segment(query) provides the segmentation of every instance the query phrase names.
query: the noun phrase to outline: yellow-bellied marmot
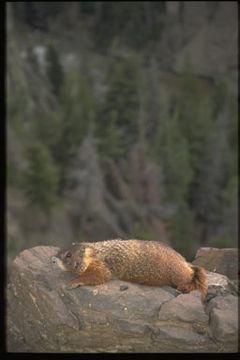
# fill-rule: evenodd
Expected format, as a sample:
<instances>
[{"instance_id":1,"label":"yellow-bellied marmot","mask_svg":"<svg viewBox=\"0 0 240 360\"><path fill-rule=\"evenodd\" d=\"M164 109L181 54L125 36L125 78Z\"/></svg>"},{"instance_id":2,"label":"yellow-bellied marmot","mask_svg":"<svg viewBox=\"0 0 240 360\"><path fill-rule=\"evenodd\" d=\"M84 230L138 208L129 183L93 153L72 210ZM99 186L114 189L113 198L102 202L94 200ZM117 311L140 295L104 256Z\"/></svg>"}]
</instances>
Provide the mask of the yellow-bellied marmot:
<instances>
[{"instance_id":1,"label":"yellow-bellied marmot","mask_svg":"<svg viewBox=\"0 0 240 360\"><path fill-rule=\"evenodd\" d=\"M182 292L188 292L192 290L199 290L203 295L204 299L206 295L206 279L205 270L201 267L189 264L186 261L181 255L171 248L161 243L154 241L132 240L126 240L117 239L92 243L74 243L67 248L59 251L56 258L58 264L62 269L71 271L80 276L70 282L70 288L74 288L80 285L96 285L112 279L117 279L149 285L159 286L168 285L173 287Z\"/></svg>"}]
</instances>

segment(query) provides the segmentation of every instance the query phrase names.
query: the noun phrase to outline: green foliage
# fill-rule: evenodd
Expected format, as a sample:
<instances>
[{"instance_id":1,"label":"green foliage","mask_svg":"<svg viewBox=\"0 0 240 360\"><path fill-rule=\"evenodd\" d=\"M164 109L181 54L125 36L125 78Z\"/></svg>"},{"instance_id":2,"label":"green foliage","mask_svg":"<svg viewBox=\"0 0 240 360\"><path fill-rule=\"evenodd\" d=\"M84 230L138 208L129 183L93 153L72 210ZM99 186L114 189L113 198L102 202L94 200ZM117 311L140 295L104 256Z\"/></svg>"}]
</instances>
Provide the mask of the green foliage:
<instances>
[{"instance_id":1,"label":"green foliage","mask_svg":"<svg viewBox=\"0 0 240 360\"><path fill-rule=\"evenodd\" d=\"M228 96L228 92L226 83L223 81L219 80L216 85L212 97L212 103L213 109L212 114L214 118L218 118L217 117L224 108L224 106L226 102Z\"/></svg>"},{"instance_id":2,"label":"green foliage","mask_svg":"<svg viewBox=\"0 0 240 360\"><path fill-rule=\"evenodd\" d=\"M35 128L36 136L46 145L50 152L55 164L58 169L60 178L59 185L59 191L61 192L68 184L68 170L74 162L77 151L89 128L94 119L94 105L90 88L86 79L84 78L78 80L73 73L68 73L66 75L64 84L59 95L59 107L45 113L44 109L39 110L38 120L35 124Z\"/></svg>"},{"instance_id":3,"label":"green foliage","mask_svg":"<svg viewBox=\"0 0 240 360\"><path fill-rule=\"evenodd\" d=\"M13 164L9 161L8 160L6 164L7 180L7 184L10 185L16 185L18 184L16 174L14 173L14 169Z\"/></svg>"},{"instance_id":4,"label":"green foliage","mask_svg":"<svg viewBox=\"0 0 240 360\"><path fill-rule=\"evenodd\" d=\"M60 109L51 109L43 107L39 107L36 112L36 120L34 124L34 131L36 138L46 146L50 152L54 159L54 152L56 148L62 132L61 125L61 116Z\"/></svg>"},{"instance_id":5,"label":"green foliage","mask_svg":"<svg viewBox=\"0 0 240 360\"><path fill-rule=\"evenodd\" d=\"M64 82L64 75L62 66L60 62L58 53L54 46L50 44L47 49L46 57L47 63L47 73L51 87L52 91L53 92L55 96L59 96L61 88Z\"/></svg>"},{"instance_id":6,"label":"green foliage","mask_svg":"<svg viewBox=\"0 0 240 360\"><path fill-rule=\"evenodd\" d=\"M120 38L122 42L133 48L138 49L142 48L151 42L160 40L162 25L162 15L164 11L164 4L160 2L153 3L153 2L129 2L116 3L111 1L107 3L102 2L98 10L98 16L96 20L94 29L95 31L95 38L96 44L101 50L107 48L109 44L116 38Z\"/></svg>"},{"instance_id":7,"label":"green foliage","mask_svg":"<svg viewBox=\"0 0 240 360\"><path fill-rule=\"evenodd\" d=\"M209 239L209 246L212 247L221 248L225 248L232 247L232 245L230 239L224 236L215 236Z\"/></svg>"},{"instance_id":8,"label":"green foliage","mask_svg":"<svg viewBox=\"0 0 240 360\"><path fill-rule=\"evenodd\" d=\"M58 137L53 149L53 156L61 170L62 175L69 168L74 160L77 148L80 146L83 139L86 134L94 114L93 103L90 90L87 86L87 82L83 79L79 86L77 82L74 78L73 74L68 74L65 85L60 95L60 110L58 128Z\"/></svg>"},{"instance_id":9,"label":"green foliage","mask_svg":"<svg viewBox=\"0 0 240 360\"><path fill-rule=\"evenodd\" d=\"M107 49L110 43L118 36L122 42L135 49L141 49L154 41L156 42L160 39L165 9L165 2L137 2L133 1L117 2L111 1L107 2L81 1L78 5L81 22L88 27L90 23L93 36L93 41L100 51ZM45 32L49 30L54 21L61 21L66 16L72 13L70 7L66 2L43 2L14 2L11 4L15 18L18 20L26 22L30 27L38 29Z\"/></svg>"},{"instance_id":10,"label":"green foliage","mask_svg":"<svg viewBox=\"0 0 240 360\"><path fill-rule=\"evenodd\" d=\"M49 22L54 20L61 12L64 12L64 3L58 2L43 2L12 2L12 6L14 15L17 20L24 21L33 28L36 28L43 31L47 31Z\"/></svg>"},{"instance_id":11,"label":"green foliage","mask_svg":"<svg viewBox=\"0 0 240 360\"><path fill-rule=\"evenodd\" d=\"M94 14L94 12L96 5L94 1L81 1L80 3L79 1L79 5L80 11L84 14Z\"/></svg>"},{"instance_id":12,"label":"green foliage","mask_svg":"<svg viewBox=\"0 0 240 360\"><path fill-rule=\"evenodd\" d=\"M229 120L228 135L229 153L228 161L229 167L229 176L237 176L238 172L238 160L239 154L237 150L238 148L238 101L237 96L231 96L228 92L226 103L229 113Z\"/></svg>"},{"instance_id":13,"label":"green foliage","mask_svg":"<svg viewBox=\"0 0 240 360\"><path fill-rule=\"evenodd\" d=\"M22 137L24 134L24 130L25 110L27 103L28 105L28 100L25 87L18 84L18 86L14 89L8 89L7 98L7 120L14 130L19 137ZM25 104L24 108L23 104Z\"/></svg>"},{"instance_id":14,"label":"green foliage","mask_svg":"<svg viewBox=\"0 0 240 360\"><path fill-rule=\"evenodd\" d=\"M15 18L21 21L24 21L26 18L26 7L24 2L13 2L11 5L13 10L13 14Z\"/></svg>"},{"instance_id":15,"label":"green foliage","mask_svg":"<svg viewBox=\"0 0 240 360\"><path fill-rule=\"evenodd\" d=\"M112 154L109 156L118 156L124 153L125 154L128 152L129 148L136 140L138 136L138 123L140 102L139 97L139 85L140 67L138 59L137 57L132 55L127 57L115 60L110 70L108 81L109 85L105 101L98 116L97 127L97 134L100 139L100 153L104 153L105 155ZM116 145L116 149L113 149L114 141ZM121 146L122 150L119 151Z\"/></svg>"},{"instance_id":16,"label":"green foliage","mask_svg":"<svg viewBox=\"0 0 240 360\"><path fill-rule=\"evenodd\" d=\"M114 62L112 67L110 68L109 81L109 90L107 94L105 108L105 114L113 110L116 110L116 114L117 116L116 121L118 125L124 127L131 132L134 132L138 120L139 98L138 88L139 88L140 65L137 56L131 55L126 57L118 59Z\"/></svg>"},{"instance_id":17,"label":"green foliage","mask_svg":"<svg viewBox=\"0 0 240 360\"><path fill-rule=\"evenodd\" d=\"M238 195L238 175L234 175L230 177L223 192L223 198L227 206L233 202L235 200L236 202Z\"/></svg>"},{"instance_id":18,"label":"green foliage","mask_svg":"<svg viewBox=\"0 0 240 360\"><path fill-rule=\"evenodd\" d=\"M220 229L217 229L216 235L215 237L219 238L219 237L225 241L225 246L231 247L236 246L238 237L238 196L238 175L229 178L229 180L223 191L222 197L221 212L221 220Z\"/></svg>"},{"instance_id":19,"label":"green foliage","mask_svg":"<svg viewBox=\"0 0 240 360\"><path fill-rule=\"evenodd\" d=\"M80 113L82 120L82 134L84 135L89 126L94 122L95 114L95 106L93 98L92 93L91 79L86 76L83 76L80 80L79 90L77 90L78 92L76 96L80 102L81 106Z\"/></svg>"},{"instance_id":20,"label":"green foliage","mask_svg":"<svg viewBox=\"0 0 240 360\"><path fill-rule=\"evenodd\" d=\"M142 223L138 223L140 222L136 223L135 222L134 231L134 235L136 239L147 240L156 240L154 234L153 230L152 229L149 225Z\"/></svg>"},{"instance_id":21,"label":"green foliage","mask_svg":"<svg viewBox=\"0 0 240 360\"><path fill-rule=\"evenodd\" d=\"M124 149L122 145L123 141L122 140L121 128L120 130L116 125L116 112L112 111L110 120L109 124L105 127L104 135L100 141L100 146L99 151L100 155L106 155L113 158L118 158L124 155Z\"/></svg>"},{"instance_id":22,"label":"green foliage","mask_svg":"<svg viewBox=\"0 0 240 360\"><path fill-rule=\"evenodd\" d=\"M38 60L36 55L33 51L33 48L31 47L29 47L27 51L27 55L30 63L32 65L33 71L38 72L39 72L40 68L39 70L39 65Z\"/></svg>"},{"instance_id":23,"label":"green foliage","mask_svg":"<svg viewBox=\"0 0 240 360\"><path fill-rule=\"evenodd\" d=\"M195 75L189 60L185 65L180 76L172 74L174 86L169 85L167 98L164 92L165 82L159 95L159 64L154 62L158 55L154 48L159 45L164 18L165 2L129 2L123 3L85 2L79 3L74 9L79 10L80 25L87 39L82 46L86 56L97 50L105 53L103 66L98 68L98 53L92 54L97 71L107 71L107 90L104 100L98 103L97 117L92 94L91 82L84 71L84 75L63 72L58 53L53 45L49 45L47 53L47 84L44 77L40 81L37 60L29 46L28 58L9 63L9 81L11 85L7 98L7 120L20 142L28 141L31 136L38 141L35 145L30 145L25 155L29 167L23 175L25 189L31 204L47 212L57 202L57 194L67 189L69 170L73 168L79 148L90 127L95 130L100 155L121 161L119 171L127 187L132 180L126 159L132 148L137 142L146 154L149 148L151 156L162 170L164 189L161 194L167 209L178 211L169 220L173 246L180 252L189 257L193 254L195 239L190 232L205 233L207 244L223 246L229 242L234 229L231 224L237 199L237 180L238 108L237 99L229 92L224 81L208 82L208 92L203 91L203 81ZM16 26L22 21L25 25L42 30L54 29L69 30L66 25L73 19L73 29L77 18L72 15L73 8L66 3L18 2L11 4ZM8 184L21 187L21 174L15 172L22 167L8 161L7 166ZM153 231L146 221L135 224L135 233L137 238L154 239ZM146 54L144 67L140 62L140 55L132 55L137 48L141 55ZM158 173L148 171L147 165L143 170L143 179ZM144 84L141 76L150 70L152 75ZM123 206L130 206L129 199L121 199ZM162 205L155 201L153 208L157 211ZM102 81L97 77L92 79L99 85ZM204 244L202 234L198 239L199 244ZM39 95L36 87L44 85ZM22 26L22 31L26 36L26 26ZM54 96L48 96L49 86ZM108 179L102 167L103 179ZM150 211L147 216L151 219L151 204L149 204ZM96 215L91 215L91 220L96 220ZM76 230L80 220L78 215ZM125 54L120 57L114 53ZM134 223L134 216L129 221ZM156 82L152 81L156 75ZM31 79L34 70L35 76ZM50 36L55 36L53 31Z\"/></svg>"},{"instance_id":24,"label":"green foliage","mask_svg":"<svg viewBox=\"0 0 240 360\"><path fill-rule=\"evenodd\" d=\"M8 239L7 249L7 253L9 254L12 253L14 254L18 252L19 250L19 242L17 238L11 238L10 240Z\"/></svg>"},{"instance_id":25,"label":"green foliage","mask_svg":"<svg viewBox=\"0 0 240 360\"><path fill-rule=\"evenodd\" d=\"M27 195L28 199L30 203L33 207L38 208L44 212L48 213L52 207L56 205L57 200L58 176L50 155L45 146L40 143L37 143L30 145L26 148L25 157L28 163L28 166L24 173L24 189Z\"/></svg>"},{"instance_id":26,"label":"green foliage","mask_svg":"<svg viewBox=\"0 0 240 360\"><path fill-rule=\"evenodd\" d=\"M192 212L186 204L183 204L178 210L171 220L169 227L169 233L171 234L170 241L175 250L184 255L187 259L191 259L195 253L194 244L194 239L191 233L193 227L194 221Z\"/></svg>"},{"instance_id":27,"label":"green foliage","mask_svg":"<svg viewBox=\"0 0 240 360\"><path fill-rule=\"evenodd\" d=\"M223 194L226 186L233 173L231 166L231 157L236 152L236 148L231 154L231 147L228 141L230 117L230 113L227 104L227 93L224 87L221 87L220 97L221 102L216 106L219 95L219 87L216 87L209 102L209 107L212 105L209 112L212 116L207 117L210 130L206 130L205 135L202 140L202 147L205 151L205 155L200 158L197 167L195 165L195 177L192 186L190 196L192 207L195 213L196 220L202 229L202 234L200 239L202 243L206 242L210 235L215 233L217 229L224 220L225 207Z\"/></svg>"},{"instance_id":28,"label":"green foliage","mask_svg":"<svg viewBox=\"0 0 240 360\"><path fill-rule=\"evenodd\" d=\"M176 102L175 106L178 111L178 119L177 119L183 135L188 143L191 165L195 178L197 178L199 169L205 160L206 146L212 133L213 126L212 107L211 100L203 95L200 88L200 82L192 72L190 64L188 65L190 73L184 73L181 75L181 79L179 92L176 98Z\"/></svg>"},{"instance_id":29,"label":"green foliage","mask_svg":"<svg viewBox=\"0 0 240 360\"><path fill-rule=\"evenodd\" d=\"M194 74L189 63L188 68L190 72L184 72L181 76L179 91L169 97L162 96L160 117L151 148L152 157L159 163L163 170L166 193L165 200L170 201L182 209L172 218L171 227L175 240L180 252L184 252L185 246L190 255L192 250L188 243L192 241L191 235L187 235L196 222L201 230L200 241L205 241L224 221L224 208L230 207L233 202L229 201L228 206L224 195L224 190L229 179L234 173L231 163L236 164L236 132L232 130L236 127L236 111L229 111L233 106L226 109L227 103L231 104L235 103L230 99L228 101L228 93L225 84L221 82L215 87L208 97L201 91L200 82ZM230 136L234 141L234 146L229 140Z\"/></svg>"},{"instance_id":30,"label":"green foliage","mask_svg":"<svg viewBox=\"0 0 240 360\"><path fill-rule=\"evenodd\" d=\"M187 142L181 131L179 121L179 114L175 110L175 113L171 115L169 105L169 98L162 98L162 115L153 140L152 153L153 157L161 166L164 172L165 177L164 181L167 192L166 198L177 203L180 203L185 200L192 177L192 169L190 165L190 156Z\"/></svg>"},{"instance_id":31,"label":"green foliage","mask_svg":"<svg viewBox=\"0 0 240 360\"><path fill-rule=\"evenodd\" d=\"M94 104L92 96L92 91L88 84L87 78L83 77L77 80L75 73L68 73L66 79L65 84L61 92L59 101L61 118L61 124L63 128L63 134L64 136L65 130L69 129L67 133L71 134L71 138L70 145L79 145L86 134L89 127L90 122L94 119Z\"/></svg>"}]
</instances>

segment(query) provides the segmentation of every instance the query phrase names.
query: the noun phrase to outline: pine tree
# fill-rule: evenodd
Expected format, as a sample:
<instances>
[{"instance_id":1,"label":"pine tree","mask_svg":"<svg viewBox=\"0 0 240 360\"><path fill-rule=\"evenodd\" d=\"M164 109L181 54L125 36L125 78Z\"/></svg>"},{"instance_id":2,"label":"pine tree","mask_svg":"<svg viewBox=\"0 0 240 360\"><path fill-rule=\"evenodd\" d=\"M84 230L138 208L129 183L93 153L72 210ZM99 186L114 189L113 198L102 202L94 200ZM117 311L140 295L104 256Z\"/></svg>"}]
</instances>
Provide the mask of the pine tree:
<instances>
[{"instance_id":1,"label":"pine tree","mask_svg":"<svg viewBox=\"0 0 240 360\"><path fill-rule=\"evenodd\" d=\"M47 49L46 59L47 61L47 73L50 83L52 90L55 96L59 96L61 88L64 82L64 75L62 66L59 59L59 56L55 48L52 44L50 44Z\"/></svg>"},{"instance_id":2,"label":"pine tree","mask_svg":"<svg viewBox=\"0 0 240 360\"><path fill-rule=\"evenodd\" d=\"M181 74L180 88L176 98L176 107L178 110L178 122L183 135L188 143L191 160L191 164L195 178L198 176L198 171L205 159L206 146L212 134L213 127L212 108L211 100L202 95L199 81L193 72L189 64L189 72Z\"/></svg>"},{"instance_id":3,"label":"pine tree","mask_svg":"<svg viewBox=\"0 0 240 360\"><path fill-rule=\"evenodd\" d=\"M193 212L192 212L187 203L182 203L176 213L171 220L168 230L171 235L170 238L171 245L179 252L184 255L187 259L191 260L197 250L194 247L194 239L192 233L194 222Z\"/></svg>"},{"instance_id":4,"label":"pine tree","mask_svg":"<svg viewBox=\"0 0 240 360\"><path fill-rule=\"evenodd\" d=\"M74 162L77 151L82 142L82 141L94 119L94 105L91 93L91 90L88 86L85 78L79 79L80 85L75 78L74 74L68 73L64 86L59 97L60 107L57 121L56 122L56 140L52 145L51 149L52 155L58 167L60 176L60 193L67 185L68 171Z\"/></svg>"},{"instance_id":5,"label":"pine tree","mask_svg":"<svg viewBox=\"0 0 240 360\"><path fill-rule=\"evenodd\" d=\"M199 174L199 183L198 190L195 196L195 213L202 230L201 239L203 244L216 234L225 222L225 213L230 209L235 207L233 197L230 202L226 201L225 193L229 193L229 183L231 188L232 184L236 184L234 180L237 175L236 169L237 169L237 145L234 139L237 133L234 123L232 116L234 117L233 108L234 103L230 100L231 98L223 84L220 84L215 90L213 94L213 107L216 118L214 122L214 131L208 142L206 149L206 158Z\"/></svg>"},{"instance_id":6,"label":"pine tree","mask_svg":"<svg viewBox=\"0 0 240 360\"><path fill-rule=\"evenodd\" d=\"M171 201L177 204L180 204L185 201L188 193L190 183L192 179L192 171L190 161L190 156L187 142L182 133L178 122L179 116L177 111L170 115L169 100L166 96L162 98L162 113L155 136L153 140L153 144L152 151L153 157L162 167L165 179L165 186L167 191L166 198Z\"/></svg>"},{"instance_id":7,"label":"pine tree","mask_svg":"<svg viewBox=\"0 0 240 360\"><path fill-rule=\"evenodd\" d=\"M109 74L109 88L107 92L105 101L98 117L97 124L97 136L104 140L100 142L100 153L104 150L101 146L104 142L105 151L107 148L105 143L113 141L108 137L114 134L114 136L118 139L116 145L119 149L120 143L124 154L128 152L130 146L135 142L138 137L138 126L140 102L139 97L139 80L140 72L138 59L132 55L119 59L115 60Z\"/></svg>"},{"instance_id":8,"label":"pine tree","mask_svg":"<svg viewBox=\"0 0 240 360\"><path fill-rule=\"evenodd\" d=\"M162 23L162 18L165 8L164 2L128 2L116 3L112 1L107 3L103 2L95 2L92 8L88 7L82 3L81 7L81 11L90 16L94 17L94 25L96 46L98 46L101 51L104 50L117 38L122 42L132 48L137 49L141 49L159 39L161 35ZM93 14L93 7L95 10Z\"/></svg>"},{"instance_id":9,"label":"pine tree","mask_svg":"<svg viewBox=\"0 0 240 360\"><path fill-rule=\"evenodd\" d=\"M45 212L45 213L49 213L50 209L57 203L57 196L56 196L58 184L58 177L57 172L54 166L50 155L45 146L40 143L36 143L28 146L26 150L25 156L28 163L28 166L24 173L23 180L24 178L24 188L27 195L30 203L33 207L38 208Z\"/></svg>"},{"instance_id":10,"label":"pine tree","mask_svg":"<svg viewBox=\"0 0 240 360\"><path fill-rule=\"evenodd\" d=\"M91 124L93 124L95 115L95 107L92 96L92 91L88 80L86 77L76 78L75 74L68 72L65 77L65 81L61 89L59 96L59 103L55 108L47 111L43 108L40 108L35 125L35 132L36 136L48 149L59 172L59 194L68 186L68 171L73 164L79 147L81 144Z\"/></svg>"},{"instance_id":11,"label":"pine tree","mask_svg":"<svg viewBox=\"0 0 240 360\"><path fill-rule=\"evenodd\" d=\"M109 123L105 129L105 133L103 138L101 139L100 146L100 155L106 155L112 158L116 158L120 157L124 154L124 150L122 146L123 140L122 142L122 138L121 129L117 128L116 123L116 112L112 111L111 115L111 119Z\"/></svg>"}]
</instances>

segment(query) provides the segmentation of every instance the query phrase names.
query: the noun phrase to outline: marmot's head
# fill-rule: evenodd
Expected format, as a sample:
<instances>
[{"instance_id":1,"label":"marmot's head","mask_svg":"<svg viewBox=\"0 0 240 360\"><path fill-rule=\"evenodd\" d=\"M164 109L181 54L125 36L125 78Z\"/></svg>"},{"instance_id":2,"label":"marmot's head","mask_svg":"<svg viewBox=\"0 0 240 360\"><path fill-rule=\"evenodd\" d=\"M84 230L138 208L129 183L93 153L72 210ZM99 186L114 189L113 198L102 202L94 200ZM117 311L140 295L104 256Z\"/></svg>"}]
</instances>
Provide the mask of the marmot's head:
<instances>
[{"instance_id":1,"label":"marmot's head","mask_svg":"<svg viewBox=\"0 0 240 360\"><path fill-rule=\"evenodd\" d=\"M72 245L67 248L63 249L60 250L56 256L58 265L62 270L75 272L76 273L80 275L81 274L85 271L90 263L91 263L93 254L93 249L83 244L77 244L73 243Z\"/></svg>"}]
</instances>

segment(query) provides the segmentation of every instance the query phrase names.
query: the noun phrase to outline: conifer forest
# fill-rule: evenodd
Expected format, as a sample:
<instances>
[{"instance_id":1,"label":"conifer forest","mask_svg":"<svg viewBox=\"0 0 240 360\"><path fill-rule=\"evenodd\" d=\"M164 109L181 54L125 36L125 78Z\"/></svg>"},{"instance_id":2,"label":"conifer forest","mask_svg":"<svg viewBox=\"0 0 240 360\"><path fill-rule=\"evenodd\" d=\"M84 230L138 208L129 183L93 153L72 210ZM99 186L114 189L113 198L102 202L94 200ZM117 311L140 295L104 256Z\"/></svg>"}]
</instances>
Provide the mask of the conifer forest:
<instances>
[{"instance_id":1,"label":"conifer forest","mask_svg":"<svg viewBox=\"0 0 240 360\"><path fill-rule=\"evenodd\" d=\"M38 245L66 246L74 241L96 241L118 238L162 241L170 245L191 261L199 247L237 247L237 186L238 182L237 161L237 133L238 104L237 97L237 2L136 1L80 1L76 2L7 2L6 7L6 109L7 169L6 210L7 248L8 264L21 250Z\"/></svg>"}]
</instances>

